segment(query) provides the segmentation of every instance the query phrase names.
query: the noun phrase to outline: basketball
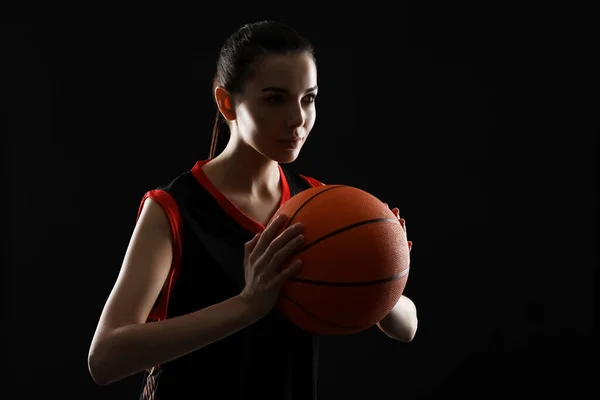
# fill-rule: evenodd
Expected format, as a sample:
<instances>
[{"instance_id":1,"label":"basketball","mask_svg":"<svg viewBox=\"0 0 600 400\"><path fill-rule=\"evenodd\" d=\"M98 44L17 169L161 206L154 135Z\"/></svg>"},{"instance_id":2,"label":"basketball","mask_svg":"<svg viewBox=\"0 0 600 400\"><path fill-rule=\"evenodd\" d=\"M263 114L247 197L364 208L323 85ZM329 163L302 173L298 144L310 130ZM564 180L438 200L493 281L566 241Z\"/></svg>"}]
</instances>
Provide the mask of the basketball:
<instances>
[{"instance_id":1,"label":"basketball","mask_svg":"<svg viewBox=\"0 0 600 400\"><path fill-rule=\"evenodd\" d=\"M404 291L409 272L409 249L404 229L392 211L381 201L370 193L355 187L343 185L327 185L308 189L292 197L279 208L271 220L282 213L290 217L284 229L297 222L304 223L304 245L287 260L284 267L299 257L303 262L301 272L286 281L281 290L276 307L288 320L303 330L322 335L344 335L357 333L373 326L390 312Z\"/></svg>"}]
</instances>

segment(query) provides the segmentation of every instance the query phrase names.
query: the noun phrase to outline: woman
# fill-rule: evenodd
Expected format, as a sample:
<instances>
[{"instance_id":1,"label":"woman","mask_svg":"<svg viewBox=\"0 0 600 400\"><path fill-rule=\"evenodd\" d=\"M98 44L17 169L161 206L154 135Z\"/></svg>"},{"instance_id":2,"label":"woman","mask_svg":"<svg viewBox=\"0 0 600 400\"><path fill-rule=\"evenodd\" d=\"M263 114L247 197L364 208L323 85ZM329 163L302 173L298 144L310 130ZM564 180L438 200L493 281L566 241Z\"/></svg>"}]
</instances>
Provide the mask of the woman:
<instances>
[{"instance_id":1,"label":"woman","mask_svg":"<svg viewBox=\"0 0 600 400\"><path fill-rule=\"evenodd\" d=\"M265 21L244 25L225 41L219 56L212 90L218 110L209 157L164 186L147 192L140 205L138 219L116 283L107 301L91 344L88 363L91 375L98 384L104 385L140 372L145 372L140 399L182 399L201 391L210 398L315 399L317 390L317 336L295 328L274 309L282 283L302 269L300 263L281 269L282 262L303 243L302 226L296 223L277 236L286 220L277 220L266 226L277 209L295 193L322 184L313 178L294 173L285 166L296 159L314 124L316 116L317 73L313 47L294 30L280 23ZM406 299L407 305L387 322L388 328L378 325L386 333L406 331L405 342L413 338L416 319L413 303ZM230 132L226 147L217 154L219 131Z\"/></svg>"}]
</instances>

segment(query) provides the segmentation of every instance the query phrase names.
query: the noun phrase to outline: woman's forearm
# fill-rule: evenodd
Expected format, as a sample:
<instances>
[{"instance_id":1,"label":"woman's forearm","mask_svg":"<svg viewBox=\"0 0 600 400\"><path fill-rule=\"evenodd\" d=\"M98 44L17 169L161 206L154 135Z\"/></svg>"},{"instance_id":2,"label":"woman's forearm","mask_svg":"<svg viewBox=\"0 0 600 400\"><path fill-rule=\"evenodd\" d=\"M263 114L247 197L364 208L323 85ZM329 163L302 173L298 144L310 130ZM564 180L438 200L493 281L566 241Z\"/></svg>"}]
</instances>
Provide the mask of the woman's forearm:
<instances>
[{"instance_id":1,"label":"woman's forearm","mask_svg":"<svg viewBox=\"0 0 600 400\"><path fill-rule=\"evenodd\" d=\"M90 372L95 382L100 385L106 385L157 365L165 363L185 355L226 337L256 322L260 317L239 295L190 314L161 321L121 327L105 335L91 346L88 362Z\"/></svg>"}]
</instances>

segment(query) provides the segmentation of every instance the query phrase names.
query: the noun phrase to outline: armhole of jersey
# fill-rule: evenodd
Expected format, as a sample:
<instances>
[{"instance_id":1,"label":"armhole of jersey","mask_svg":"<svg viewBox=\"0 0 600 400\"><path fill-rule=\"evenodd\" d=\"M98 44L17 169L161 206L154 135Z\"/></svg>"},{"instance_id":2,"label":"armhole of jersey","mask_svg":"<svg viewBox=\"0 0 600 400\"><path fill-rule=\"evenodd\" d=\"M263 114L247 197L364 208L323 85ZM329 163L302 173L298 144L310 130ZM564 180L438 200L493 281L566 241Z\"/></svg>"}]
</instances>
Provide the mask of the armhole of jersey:
<instances>
[{"instance_id":1,"label":"armhole of jersey","mask_svg":"<svg viewBox=\"0 0 600 400\"><path fill-rule=\"evenodd\" d=\"M301 174L297 174L301 177L306 181L308 182L311 187L316 187L326 185L314 178L310 177Z\"/></svg>"},{"instance_id":2,"label":"armhole of jersey","mask_svg":"<svg viewBox=\"0 0 600 400\"><path fill-rule=\"evenodd\" d=\"M159 204L167 216L170 225L173 242L173 255L170 270L164 285L154 305L153 306L147 319L148 322L153 321L163 320L167 318L169 301L172 290L179 274L182 256L182 225L181 218L177 204L172 196L164 190L156 189L145 193L141 201L138 211L136 222L140 215L146 199L150 198Z\"/></svg>"}]
</instances>

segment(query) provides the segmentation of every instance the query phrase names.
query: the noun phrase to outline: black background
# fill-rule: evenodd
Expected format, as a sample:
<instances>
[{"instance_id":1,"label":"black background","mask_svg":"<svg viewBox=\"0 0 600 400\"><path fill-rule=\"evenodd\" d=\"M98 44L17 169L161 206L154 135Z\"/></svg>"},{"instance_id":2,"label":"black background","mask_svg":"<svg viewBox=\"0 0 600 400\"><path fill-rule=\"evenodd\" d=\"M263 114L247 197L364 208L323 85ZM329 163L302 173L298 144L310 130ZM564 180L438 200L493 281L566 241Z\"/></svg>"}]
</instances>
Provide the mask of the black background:
<instances>
[{"instance_id":1,"label":"black background","mask_svg":"<svg viewBox=\"0 0 600 400\"><path fill-rule=\"evenodd\" d=\"M225 37L244 22L271 18L290 23L313 42L317 50L319 95L317 123L294 168L329 184L341 183L363 188L402 211L413 246L411 273L405 293L415 301L419 312L419 330L413 343L393 342L375 328L351 336L323 338L320 387L322 399L445 398L492 399L515 395L581 397L591 386L594 348L592 344L595 249L595 155L597 127L597 92L593 54L597 52L586 10L516 9L451 4L414 8L373 3L358 7L297 3L238 6L225 2L221 5L149 5L112 8L105 4L21 8L4 14L2 101L6 211L8 218L7 262L4 267L5 329L8 358L3 389L21 392L13 398L35 398L47 394L84 399L135 399L141 382L138 375L102 388L95 385L87 372L87 352L100 312L118 273L143 193L174 177L208 155L214 110L210 87L217 53Z\"/></svg>"}]
</instances>

